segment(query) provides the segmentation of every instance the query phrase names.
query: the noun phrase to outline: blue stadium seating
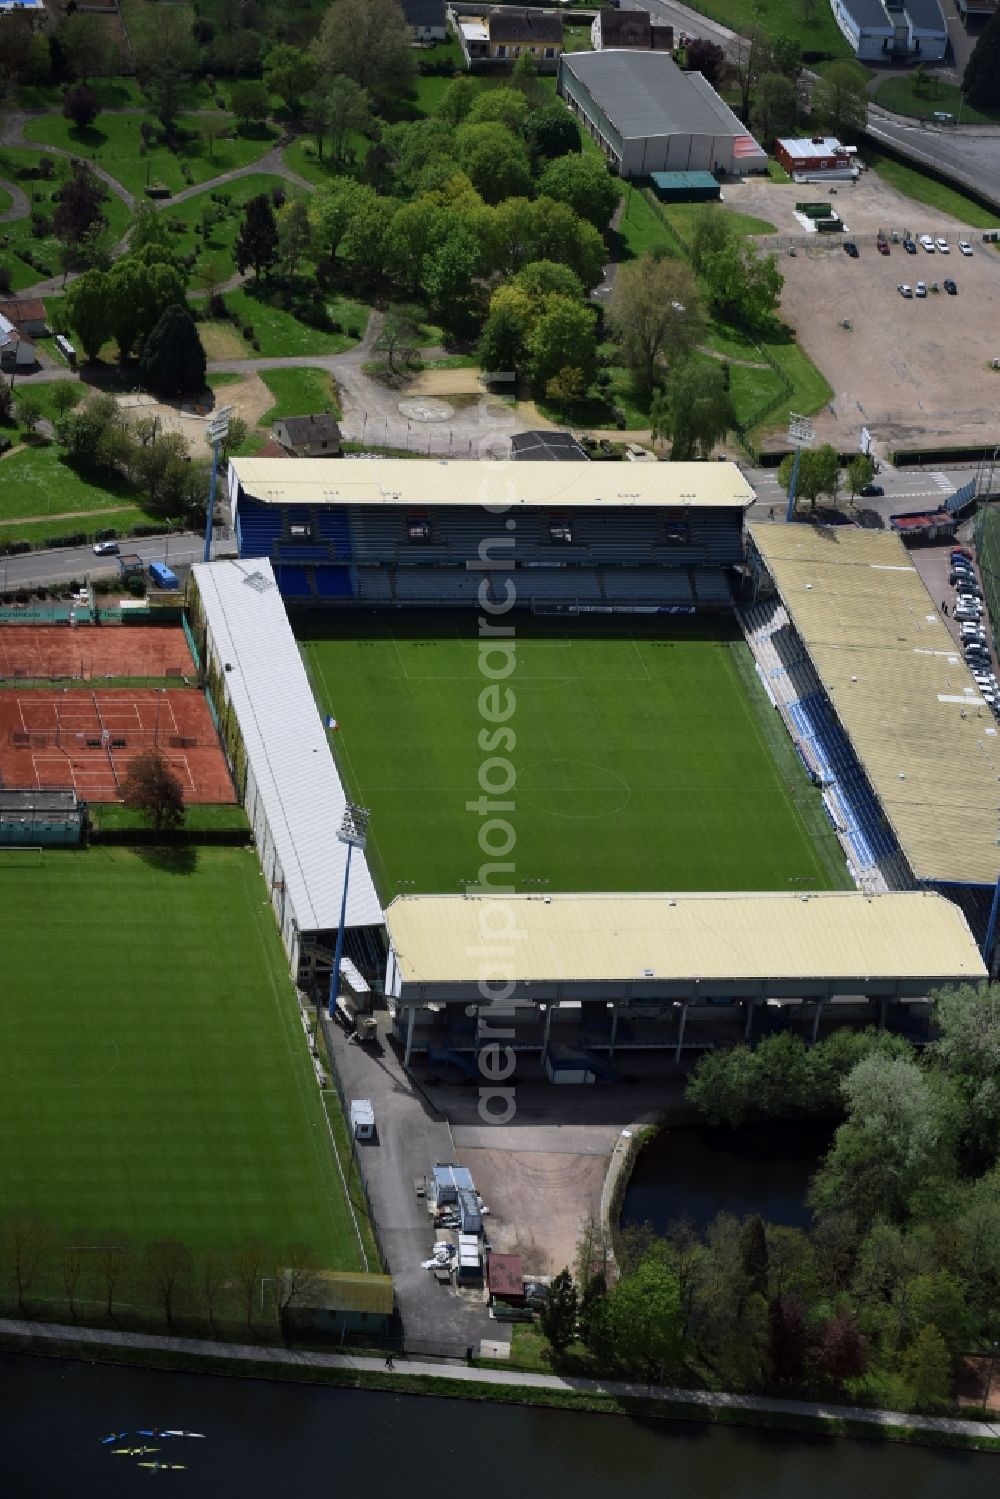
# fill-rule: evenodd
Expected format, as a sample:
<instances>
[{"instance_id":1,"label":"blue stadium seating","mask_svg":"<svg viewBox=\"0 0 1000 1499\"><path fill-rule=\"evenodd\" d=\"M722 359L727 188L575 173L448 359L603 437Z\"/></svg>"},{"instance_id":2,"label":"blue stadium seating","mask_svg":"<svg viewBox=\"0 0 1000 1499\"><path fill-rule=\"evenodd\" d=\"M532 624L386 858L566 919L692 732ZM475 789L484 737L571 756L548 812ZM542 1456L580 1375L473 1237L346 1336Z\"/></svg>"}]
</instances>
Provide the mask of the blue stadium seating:
<instances>
[{"instance_id":1,"label":"blue stadium seating","mask_svg":"<svg viewBox=\"0 0 1000 1499\"><path fill-rule=\"evenodd\" d=\"M250 498L241 496L238 503L240 557L270 557L282 531L282 519L280 511L277 507L262 503Z\"/></svg>"},{"instance_id":2,"label":"blue stadium seating","mask_svg":"<svg viewBox=\"0 0 1000 1499\"><path fill-rule=\"evenodd\" d=\"M284 565L276 570L276 576L282 597L299 599L313 597L313 591L310 586L308 572L305 567L296 565Z\"/></svg>"},{"instance_id":3,"label":"blue stadium seating","mask_svg":"<svg viewBox=\"0 0 1000 1499\"><path fill-rule=\"evenodd\" d=\"M818 690L789 704L789 713L808 765L817 771L826 788L825 797L832 819L851 849L856 867L861 871L871 869L882 859L898 853L898 845L845 734L824 694Z\"/></svg>"},{"instance_id":4,"label":"blue stadium seating","mask_svg":"<svg viewBox=\"0 0 1000 1499\"><path fill-rule=\"evenodd\" d=\"M350 569L346 567L331 567L317 567L312 570L316 594L322 598L349 598L354 596Z\"/></svg>"}]
</instances>

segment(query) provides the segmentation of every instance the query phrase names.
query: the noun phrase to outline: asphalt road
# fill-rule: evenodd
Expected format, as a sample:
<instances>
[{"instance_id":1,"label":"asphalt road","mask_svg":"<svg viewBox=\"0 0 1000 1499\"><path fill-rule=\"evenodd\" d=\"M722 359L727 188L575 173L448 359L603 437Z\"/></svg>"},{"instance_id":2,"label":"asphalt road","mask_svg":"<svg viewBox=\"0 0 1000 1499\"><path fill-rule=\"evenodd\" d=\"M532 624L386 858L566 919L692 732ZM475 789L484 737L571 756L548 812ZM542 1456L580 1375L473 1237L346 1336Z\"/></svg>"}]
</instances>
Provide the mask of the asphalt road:
<instances>
[{"instance_id":1,"label":"asphalt road","mask_svg":"<svg viewBox=\"0 0 1000 1499\"><path fill-rule=\"evenodd\" d=\"M858 507L877 512L886 522L890 514L920 509L933 504L935 508L957 489L975 476L975 466L947 470L935 467L894 469L883 464L876 480L885 490L884 497L857 500ZM773 507L775 521L783 518L786 505L786 493L778 478L776 469L752 469L743 465L743 471L757 495L757 502L750 514L752 520L765 519ZM845 505L849 496L842 493L840 502Z\"/></svg>"},{"instance_id":2,"label":"asphalt road","mask_svg":"<svg viewBox=\"0 0 1000 1499\"><path fill-rule=\"evenodd\" d=\"M97 557L89 545L78 549L61 549L45 552L37 551L23 555L0 559L0 588L7 590L85 578L108 579L119 576L118 557ZM122 551L140 556L146 562L154 560L166 561L183 578L181 569L202 558L203 538L192 533L178 533L170 535L132 541L125 539L120 543Z\"/></svg>"}]
</instances>

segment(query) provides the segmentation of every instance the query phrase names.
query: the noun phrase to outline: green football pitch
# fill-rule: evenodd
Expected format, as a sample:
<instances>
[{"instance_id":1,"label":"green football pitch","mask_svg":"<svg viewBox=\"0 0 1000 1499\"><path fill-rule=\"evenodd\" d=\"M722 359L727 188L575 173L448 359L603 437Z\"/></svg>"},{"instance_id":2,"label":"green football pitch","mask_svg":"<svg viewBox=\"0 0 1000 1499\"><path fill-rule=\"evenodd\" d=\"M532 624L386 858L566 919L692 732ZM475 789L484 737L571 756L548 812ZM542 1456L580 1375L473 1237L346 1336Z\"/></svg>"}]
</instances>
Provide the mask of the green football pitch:
<instances>
[{"instance_id":1,"label":"green football pitch","mask_svg":"<svg viewBox=\"0 0 1000 1499\"><path fill-rule=\"evenodd\" d=\"M823 807L756 678L749 651L731 621L580 616L567 621L515 616L514 670L503 682L516 701L507 725L517 740L508 756L516 781L502 813L517 840L510 854L515 887L567 890L771 890L849 887L845 865ZM401 891L456 891L479 876L481 812L467 807L483 795L479 774L490 753L480 746L480 732L499 732L482 718L479 695L491 682L481 671L476 614L308 614L293 619L317 698L340 723L332 742L352 795L371 809L371 864L386 900ZM486 773L502 785L503 768Z\"/></svg>"},{"instance_id":2,"label":"green football pitch","mask_svg":"<svg viewBox=\"0 0 1000 1499\"><path fill-rule=\"evenodd\" d=\"M0 1200L4 1210L28 1211L91 1245L100 1233L128 1234L137 1244L165 1237L193 1249L231 1249L253 1240L275 1253L303 1244L331 1268L362 1269L353 1222L340 1179L284 956L253 849L207 848L173 853L93 846L90 850L0 851L0 907L4 932L0 1017Z\"/></svg>"}]
</instances>

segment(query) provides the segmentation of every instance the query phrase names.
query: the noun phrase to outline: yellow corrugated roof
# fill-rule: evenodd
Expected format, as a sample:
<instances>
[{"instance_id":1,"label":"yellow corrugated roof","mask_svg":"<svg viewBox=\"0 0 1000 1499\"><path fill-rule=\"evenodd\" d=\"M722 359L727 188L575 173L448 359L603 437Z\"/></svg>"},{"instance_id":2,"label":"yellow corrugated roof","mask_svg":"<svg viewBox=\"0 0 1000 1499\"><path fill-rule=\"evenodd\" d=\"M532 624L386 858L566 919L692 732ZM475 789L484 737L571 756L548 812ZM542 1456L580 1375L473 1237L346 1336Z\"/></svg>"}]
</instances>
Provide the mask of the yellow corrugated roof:
<instances>
[{"instance_id":1,"label":"yellow corrugated roof","mask_svg":"<svg viewBox=\"0 0 1000 1499\"><path fill-rule=\"evenodd\" d=\"M229 460L245 492L260 501L283 504L330 504L471 505L487 507L621 505L656 506L751 506L755 493L734 463L500 463L471 460L325 459L300 460L240 458Z\"/></svg>"},{"instance_id":2,"label":"yellow corrugated roof","mask_svg":"<svg viewBox=\"0 0 1000 1499\"><path fill-rule=\"evenodd\" d=\"M713 894L571 894L498 896L418 895L397 897L388 907L385 920L403 983L445 984L500 979L528 982L737 980L914 979L934 981L986 978L986 970L961 910L941 895L922 891L871 896L860 892ZM482 933L499 929L483 918L486 903L514 909L513 934L496 943L496 973L488 972L490 948Z\"/></svg>"},{"instance_id":3,"label":"yellow corrugated roof","mask_svg":"<svg viewBox=\"0 0 1000 1499\"><path fill-rule=\"evenodd\" d=\"M750 532L885 812L915 877L927 881L992 884L1000 871L1000 734L948 629L899 538L890 532L800 525L755 525Z\"/></svg>"}]
</instances>

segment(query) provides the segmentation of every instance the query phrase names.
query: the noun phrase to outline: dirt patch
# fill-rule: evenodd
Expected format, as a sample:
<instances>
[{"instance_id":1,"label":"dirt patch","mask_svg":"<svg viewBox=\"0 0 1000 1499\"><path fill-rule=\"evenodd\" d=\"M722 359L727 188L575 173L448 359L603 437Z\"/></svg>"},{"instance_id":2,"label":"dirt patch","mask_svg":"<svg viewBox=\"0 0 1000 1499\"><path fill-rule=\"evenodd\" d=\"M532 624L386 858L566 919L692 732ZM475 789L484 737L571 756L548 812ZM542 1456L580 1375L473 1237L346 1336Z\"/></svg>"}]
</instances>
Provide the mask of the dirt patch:
<instances>
[{"instance_id":1,"label":"dirt patch","mask_svg":"<svg viewBox=\"0 0 1000 1499\"><path fill-rule=\"evenodd\" d=\"M513 1151L467 1148L460 1150L462 1164L468 1167L487 1205L502 1205L502 1215L488 1218L490 1240L496 1251L520 1254L527 1274L553 1275L566 1266L573 1265L584 1222L598 1212L607 1163L606 1155L540 1151Z\"/></svg>"},{"instance_id":2,"label":"dirt patch","mask_svg":"<svg viewBox=\"0 0 1000 1499\"><path fill-rule=\"evenodd\" d=\"M406 388L407 396L427 395L447 396L454 394L481 394L480 371L476 366L456 369L425 370L416 375Z\"/></svg>"},{"instance_id":3,"label":"dirt patch","mask_svg":"<svg viewBox=\"0 0 1000 1499\"><path fill-rule=\"evenodd\" d=\"M246 343L230 323L205 321L198 325L199 335L208 360L242 359L248 357L248 349Z\"/></svg>"},{"instance_id":4,"label":"dirt patch","mask_svg":"<svg viewBox=\"0 0 1000 1499\"><path fill-rule=\"evenodd\" d=\"M237 415L246 422L249 431L253 431L263 414L274 405L274 396L258 374L250 374L239 381L220 388L211 400L207 395L204 403L178 404L157 402L152 396L141 393L120 398L119 404L129 416L158 417L164 431L178 432L186 438L193 456L202 458L207 454L206 425L212 411L222 406L233 406Z\"/></svg>"}]
</instances>

